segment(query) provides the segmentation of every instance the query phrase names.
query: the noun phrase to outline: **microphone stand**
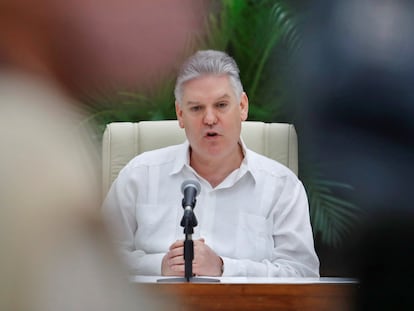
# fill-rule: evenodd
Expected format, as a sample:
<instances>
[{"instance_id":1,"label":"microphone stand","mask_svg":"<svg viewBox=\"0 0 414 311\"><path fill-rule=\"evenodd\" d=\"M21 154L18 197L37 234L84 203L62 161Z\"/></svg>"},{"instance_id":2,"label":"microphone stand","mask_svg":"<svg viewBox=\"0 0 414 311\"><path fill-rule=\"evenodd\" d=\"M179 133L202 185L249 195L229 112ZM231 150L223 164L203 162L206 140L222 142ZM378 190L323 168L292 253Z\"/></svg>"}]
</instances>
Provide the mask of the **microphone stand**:
<instances>
[{"instance_id":1,"label":"microphone stand","mask_svg":"<svg viewBox=\"0 0 414 311\"><path fill-rule=\"evenodd\" d=\"M185 271L185 278L188 283L193 276L192 269L192 262L194 258L194 244L192 239L192 235L194 232L194 227L198 225L194 212L190 208L185 208L183 217L181 221L181 226L184 227L185 240L184 241L184 249Z\"/></svg>"},{"instance_id":2,"label":"microphone stand","mask_svg":"<svg viewBox=\"0 0 414 311\"><path fill-rule=\"evenodd\" d=\"M184 209L184 213L180 224L184 229L185 238L184 243L184 252L185 270L185 274L184 278L170 278L160 279L156 282L184 282L201 283L206 282L213 283L220 282L220 280L211 278L201 278L193 276L192 268L192 264L194 257L194 244L192 239L192 235L194 232L194 227L196 227L198 223L195 215L193 211L196 201L195 196L191 206L186 206L184 198L182 204Z\"/></svg>"}]
</instances>

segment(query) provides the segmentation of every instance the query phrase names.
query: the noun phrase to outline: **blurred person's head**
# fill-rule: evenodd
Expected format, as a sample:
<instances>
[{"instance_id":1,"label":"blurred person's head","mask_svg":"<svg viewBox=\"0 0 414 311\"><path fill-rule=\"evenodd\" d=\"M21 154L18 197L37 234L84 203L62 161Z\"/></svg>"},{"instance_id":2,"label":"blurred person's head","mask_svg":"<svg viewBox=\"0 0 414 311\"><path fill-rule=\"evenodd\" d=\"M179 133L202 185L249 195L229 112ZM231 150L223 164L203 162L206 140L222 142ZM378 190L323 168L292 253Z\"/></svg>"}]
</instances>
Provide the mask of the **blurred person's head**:
<instances>
[{"instance_id":1,"label":"blurred person's head","mask_svg":"<svg viewBox=\"0 0 414 311\"><path fill-rule=\"evenodd\" d=\"M37 1L19 0L3 0L0 4L0 68L11 68L29 72L54 79L76 96L86 92L133 87L150 84L167 73L183 58L192 38L202 32L207 1L179 0L141 1L128 0L106 1L82 0L67 1L61 0L41 0Z\"/></svg>"}]
</instances>

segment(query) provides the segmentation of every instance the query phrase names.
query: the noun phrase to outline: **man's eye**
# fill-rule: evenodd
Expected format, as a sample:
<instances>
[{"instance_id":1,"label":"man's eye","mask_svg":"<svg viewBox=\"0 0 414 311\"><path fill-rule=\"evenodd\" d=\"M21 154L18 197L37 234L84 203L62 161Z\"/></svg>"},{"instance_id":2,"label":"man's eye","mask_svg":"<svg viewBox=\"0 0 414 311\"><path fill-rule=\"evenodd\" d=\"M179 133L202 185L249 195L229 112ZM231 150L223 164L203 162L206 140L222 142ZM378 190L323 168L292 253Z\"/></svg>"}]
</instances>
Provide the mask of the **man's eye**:
<instances>
[{"instance_id":1,"label":"man's eye","mask_svg":"<svg viewBox=\"0 0 414 311\"><path fill-rule=\"evenodd\" d=\"M226 108L228 104L227 102L219 102L221 103L217 103L216 106L221 109Z\"/></svg>"},{"instance_id":2,"label":"man's eye","mask_svg":"<svg viewBox=\"0 0 414 311\"><path fill-rule=\"evenodd\" d=\"M190 106L190 111L195 112L199 111L200 109L201 111L201 107L199 106L192 106L191 108Z\"/></svg>"}]
</instances>

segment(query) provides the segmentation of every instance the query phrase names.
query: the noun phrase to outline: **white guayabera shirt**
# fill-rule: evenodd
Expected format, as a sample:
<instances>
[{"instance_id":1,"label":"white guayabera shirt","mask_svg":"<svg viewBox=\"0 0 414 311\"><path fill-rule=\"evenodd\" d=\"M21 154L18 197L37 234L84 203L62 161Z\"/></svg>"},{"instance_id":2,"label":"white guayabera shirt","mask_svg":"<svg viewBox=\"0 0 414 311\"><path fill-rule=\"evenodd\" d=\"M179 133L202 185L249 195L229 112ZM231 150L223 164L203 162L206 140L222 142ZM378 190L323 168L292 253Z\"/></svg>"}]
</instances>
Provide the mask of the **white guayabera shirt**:
<instances>
[{"instance_id":1,"label":"white guayabera shirt","mask_svg":"<svg viewBox=\"0 0 414 311\"><path fill-rule=\"evenodd\" d=\"M186 179L197 179L202 186L194 210L199 225L194 228L193 239L204 238L206 243L224 260L223 276L286 277L319 277L319 261L315 252L306 193L302 184L295 174L281 164L247 149L244 143L240 141L245 156L240 168L231 173L223 182L214 188L189 166L189 142L182 144L144 153L131 160L122 170L110 189L103 207L104 215L115 235L116 240L132 274L143 275L160 275L162 259L172 243L185 237L180 223L183 215L181 185Z\"/></svg>"}]
</instances>

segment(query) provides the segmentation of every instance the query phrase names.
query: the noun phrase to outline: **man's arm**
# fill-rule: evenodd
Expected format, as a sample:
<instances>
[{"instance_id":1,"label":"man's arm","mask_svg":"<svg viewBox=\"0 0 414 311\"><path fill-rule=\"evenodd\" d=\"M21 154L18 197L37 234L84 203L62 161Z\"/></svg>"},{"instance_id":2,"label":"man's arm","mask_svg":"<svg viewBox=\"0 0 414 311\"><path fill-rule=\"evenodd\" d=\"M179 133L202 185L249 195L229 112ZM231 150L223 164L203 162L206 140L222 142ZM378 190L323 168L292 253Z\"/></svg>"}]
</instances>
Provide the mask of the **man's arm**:
<instances>
[{"instance_id":1,"label":"man's arm","mask_svg":"<svg viewBox=\"0 0 414 311\"><path fill-rule=\"evenodd\" d=\"M115 246L120 253L122 259L125 263L130 273L137 275L161 275L161 263L165 253L148 254L141 250L137 250L135 246L135 234L137 230L137 223L135 211L136 201L138 193L138 187L126 172L122 172L114 182L107 195L102 208L104 219L115 242Z\"/></svg>"}]
</instances>

